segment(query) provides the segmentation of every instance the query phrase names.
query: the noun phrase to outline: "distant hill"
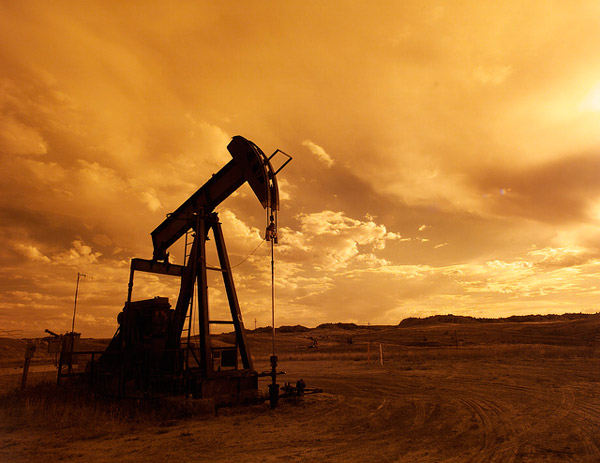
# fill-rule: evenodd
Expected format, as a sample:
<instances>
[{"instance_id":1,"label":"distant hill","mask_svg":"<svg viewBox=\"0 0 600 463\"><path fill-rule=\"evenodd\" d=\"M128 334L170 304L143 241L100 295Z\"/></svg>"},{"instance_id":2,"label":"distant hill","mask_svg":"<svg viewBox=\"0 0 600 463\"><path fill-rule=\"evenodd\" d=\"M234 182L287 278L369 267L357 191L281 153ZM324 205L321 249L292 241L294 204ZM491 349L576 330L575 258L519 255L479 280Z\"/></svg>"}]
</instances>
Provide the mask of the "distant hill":
<instances>
[{"instance_id":1,"label":"distant hill","mask_svg":"<svg viewBox=\"0 0 600 463\"><path fill-rule=\"evenodd\" d=\"M277 332L286 333L297 333L310 331L310 328L298 324L296 325L283 325L276 329Z\"/></svg>"},{"instance_id":2,"label":"distant hill","mask_svg":"<svg viewBox=\"0 0 600 463\"><path fill-rule=\"evenodd\" d=\"M346 330L355 330L360 328L360 326L354 323L345 323L340 322L336 323L324 323L317 326L317 329L330 328L338 328Z\"/></svg>"},{"instance_id":3,"label":"distant hill","mask_svg":"<svg viewBox=\"0 0 600 463\"><path fill-rule=\"evenodd\" d=\"M309 328L305 326L297 324L298 325L283 325L276 328L276 332L281 333L302 333L314 330L323 329L331 329L356 330L365 327L354 323L348 323L338 322L336 323L324 323L319 325L315 328ZM271 333L272 331L271 325L264 327L260 327L253 330L246 330L255 333Z\"/></svg>"},{"instance_id":4,"label":"distant hill","mask_svg":"<svg viewBox=\"0 0 600 463\"><path fill-rule=\"evenodd\" d=\"M481 318L470 316L455 315L451 314L441 315L435 315L422 318L415 317L411 317L404 319L397 325L360 325L355 323L339 322L334 322L323 323L313 328L309 328L300 324L294 325L283 325L276 328L276 333L301 333L310 332L316 330L337 330L352 331L366 329L374 330L383 329L387 327L398 326L403 328L417 326L425 326L449 324L461 324L465 325L481 323L487 324L502 323L550 322L563 321L585 320L591 317L595 317L600 319L600 313L588 314L590 313L564 313L566 314L528 315L515 315L507 317L495 318ZM272 333L272 326L263 326L253 330L247 329L248 332L257 333Z\"/></svg>"},{"instance_id":5,"label":"distant hill","mask_svg":"<svg viewBox=\"0 0 600 463\"><path fill-rule=\"evenodd\" d=\"M480 318L469 316L463 316L450 314L446 315L436 315L423 318L411 317L404 319L399 323L399 327L407 327L427 325L448 324L494 323L519 322L548 322L586 319L595 316L599 314L573 313L566 313L561 315L554 314L540 315L517 315L501 318Z\"/></svg>"},{"instance_id":6,"label":"distant hill","mask_svg":"<svg viewBox=\"0 0 600 463\"><path fill-rule=\"evenodd\" d=\"M276 327L276 332L283 333L298 333L310 331L311 329L302 325L296 324L298 325L283 325L277 328ZM255 333L272 333L272 326L267 326L265 327L260 327L253 330L246 330Z\"/></svg>"}]
</instances>

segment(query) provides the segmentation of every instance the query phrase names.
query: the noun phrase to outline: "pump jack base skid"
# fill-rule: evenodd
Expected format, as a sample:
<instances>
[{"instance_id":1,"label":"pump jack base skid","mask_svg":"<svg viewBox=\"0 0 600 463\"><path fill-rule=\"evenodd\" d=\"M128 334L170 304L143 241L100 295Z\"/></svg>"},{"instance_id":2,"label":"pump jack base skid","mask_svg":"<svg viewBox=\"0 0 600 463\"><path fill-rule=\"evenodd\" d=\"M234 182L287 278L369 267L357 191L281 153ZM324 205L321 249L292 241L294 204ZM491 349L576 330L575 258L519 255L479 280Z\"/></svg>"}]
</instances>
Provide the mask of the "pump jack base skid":
<instances>
[{"instance_id":1,"label":"pump jack base skid","mask_svg":"<svg viewBox=\"0 0 600 463\"><path fill-rule=\"evenodd\" d=\"M258 379L257 375L224 375L211 378L200 379L192 375L189 379L189 392L193 398L214 398L217 403L222 404L236 404L254 401L259 397L258 384Z\"/></svg>"}]
</instances>

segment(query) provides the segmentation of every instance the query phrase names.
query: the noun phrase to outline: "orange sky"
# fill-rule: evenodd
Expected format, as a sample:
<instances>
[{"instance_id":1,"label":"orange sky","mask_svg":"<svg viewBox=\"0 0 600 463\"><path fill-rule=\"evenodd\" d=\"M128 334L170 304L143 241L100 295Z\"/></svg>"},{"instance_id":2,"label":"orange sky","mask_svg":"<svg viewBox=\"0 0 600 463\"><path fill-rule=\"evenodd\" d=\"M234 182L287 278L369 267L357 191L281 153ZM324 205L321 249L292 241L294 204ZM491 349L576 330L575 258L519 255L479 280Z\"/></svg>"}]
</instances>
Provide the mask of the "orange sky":
<instances>
[{"instance_id":1,"label":"orange sky","mask_svg":"<svg viewBox=\"0 0 600 463\"><path fill-rule=\"evenodd\" d=\"M91 276L81 281L76 328L87 336L111 336L126 296L129 259L153 255L149 232L230 159L226 146L233 135L244 135L269 153L280 147L295 158L281 173L282 204L277 262L277 324L315 325L327 321L396 324L404 317L449 313L482 316L598 310L600 262L600 76L599 2L530 1L426 2L176 2L0 2L0 159L3 175L0 187L0 225L4 244L0 249L0 328L24 335L42 335L45 328L63 332L70 328L77 271ZM232 263L240 262L260 243L265 215L260 205L247 185L219 207ZM270 270L267 244L234 271L246 326L270 324ZM134 297L170 296L172 304L177 290L169 279L148 276L135 287ZM223 293L217 286L209 295L214 312L222 311Z\"/></svg>"}]
</instances>

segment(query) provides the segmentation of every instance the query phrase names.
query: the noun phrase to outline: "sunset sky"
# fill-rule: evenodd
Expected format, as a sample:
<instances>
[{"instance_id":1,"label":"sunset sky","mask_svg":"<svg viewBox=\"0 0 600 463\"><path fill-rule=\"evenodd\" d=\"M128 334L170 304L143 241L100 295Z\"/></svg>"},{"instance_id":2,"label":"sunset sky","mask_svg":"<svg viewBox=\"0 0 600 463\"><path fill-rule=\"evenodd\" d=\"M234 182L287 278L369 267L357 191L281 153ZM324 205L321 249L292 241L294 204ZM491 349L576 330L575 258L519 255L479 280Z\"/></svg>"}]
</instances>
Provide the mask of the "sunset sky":
<instances>
[{"instance_id":1,"label":"sunset sky","mask_svg":"<svg viewBox=\"0 0 600 463\"><path fill-rule=\"evenodd\" d=\"M82 271L75 329L85 336L110 336L116 329L116 317L126 299L129 261L132 257L152 258L151 230L231 158L225 147L234 134L253 140L267 155L280 148L295 158L281 173L280 243L276 248L276 324L316 325L325 322L395 324L405 317L448 313L492 317L525 313L600 312L600 2L530 1L220 2L45 2L1 0L0 5L0 236L0 329L21 335L42 336L45 328L62 333L70 329L77 273ZM265 219L262 207L247 185L218 207L233 266L242 261L262 240ZM263 244L234 274L246 327L270 325L270 266L268 242ZM178 284L167 277L147 276L137 281L133 299L167 295L174 306ZM224 290L215 284L209 298L215 317L223 310ZM181 263L182 252L174 251L172 260Z\"/></svg>"}]
</instances>

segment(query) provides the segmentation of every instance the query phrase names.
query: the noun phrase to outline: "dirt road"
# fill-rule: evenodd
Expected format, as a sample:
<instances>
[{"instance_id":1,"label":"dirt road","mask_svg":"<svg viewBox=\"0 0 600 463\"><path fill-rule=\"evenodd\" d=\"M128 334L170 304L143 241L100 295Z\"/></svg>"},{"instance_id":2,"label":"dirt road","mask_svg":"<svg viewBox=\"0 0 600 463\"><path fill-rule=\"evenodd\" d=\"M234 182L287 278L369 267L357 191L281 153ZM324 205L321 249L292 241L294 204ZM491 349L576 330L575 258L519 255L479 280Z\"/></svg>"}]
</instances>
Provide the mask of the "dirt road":
<instances>
[{"instance_id":1,"label":"dirt road","mask_svg":"<svg viewBox=\"0 0 600 463\"><path fill-rule=\"evenodd\" d=\"M600 461L600 402L597 367L571 360L546 360L542 363L506 364L499 362L454 362L450 365L440 361L428 364L422 369L403 370L401 365L378 368L368 374L358 366L339 377L324 375L310 379L330 390L335 390L354 411L347 415L345 427L355 435L369 435L372 450L378 461L432 461L489 462ZM351 445L347 450L350 455L354 451Z\"/></svg>"},{"instance_id":2,"label":"dirt road","mask_svg":"<svg viewBox=\"0 0 600 463\"><path fill-rule=\"evenodd\" d=\"M283 403L276 411L264 406L220 410L218 416L207 415L151 427L133 424L124 427L92 422L89 430L16 427L12 419L0 423L0 461L37 461L41 460L119 462L207 461L216 462L503 462L599 462L600 458L600 362L594 358L552 358L505 362L500 358L478 359L438 359L422 362L391 360L382 366L360 361L289 361L282 365L288 372L289 381L303 377L310 386L323 388L325 393L307 397L300 403Z\"/></svg>"}]
</instances>

